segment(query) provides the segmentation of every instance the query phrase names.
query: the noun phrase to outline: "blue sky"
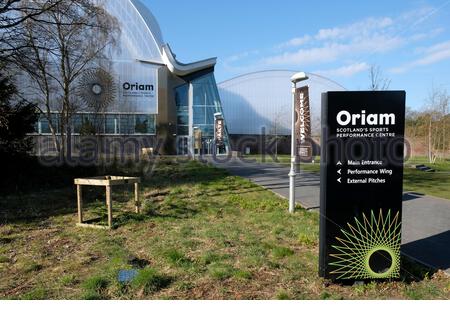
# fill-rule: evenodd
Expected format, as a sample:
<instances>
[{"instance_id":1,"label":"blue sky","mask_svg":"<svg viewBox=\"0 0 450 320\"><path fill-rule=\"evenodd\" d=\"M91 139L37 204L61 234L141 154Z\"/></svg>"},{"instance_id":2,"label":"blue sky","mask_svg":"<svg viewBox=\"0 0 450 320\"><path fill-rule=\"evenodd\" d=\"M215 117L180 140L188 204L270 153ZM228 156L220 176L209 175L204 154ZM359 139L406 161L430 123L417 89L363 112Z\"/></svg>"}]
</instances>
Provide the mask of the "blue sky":
<instances>
[{"instance_id":1,"label":"blue sky","mask_svg":"<svg viewBox=\"0 0 450 320\"><path fill-rule=\"evenodd\" d=\"M450 94L450 0L433 0L323 1L301 1L281 0L277 1L235 0L219 1L193 0L187 1L143 0L159 21L165 41L169 43L180 61L189 62L211 57L219 57L215 75L219 82L241 74L259 70L288 69L317 73L331 78L350 90L367 89L370 83L369 70L371 65L377 65L391 81L390 89L407 90L407 105L416 109L423 106L432 86L445 88Z\"/></svg>"}]
</instances>

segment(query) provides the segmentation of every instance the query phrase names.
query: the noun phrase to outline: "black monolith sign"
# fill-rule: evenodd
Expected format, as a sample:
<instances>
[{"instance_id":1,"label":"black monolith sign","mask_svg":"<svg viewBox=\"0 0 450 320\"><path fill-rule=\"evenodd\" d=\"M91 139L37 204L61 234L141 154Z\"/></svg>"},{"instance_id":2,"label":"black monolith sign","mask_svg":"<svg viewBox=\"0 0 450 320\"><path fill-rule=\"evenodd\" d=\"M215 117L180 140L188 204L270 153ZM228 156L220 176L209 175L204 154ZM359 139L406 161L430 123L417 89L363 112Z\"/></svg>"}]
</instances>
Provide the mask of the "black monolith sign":
<instances>
[{"instance_id":1,"label":"black monolith sign","mask_svg":"<svg viewBox=\"0 0 450 320\"><path fill-rule=\"evenodd\" d=\"M323 93L322 100L321 204L320 239L320 275L332 280L394 279L400 276L400 256L402 209L405 112L405 91L388 91L378 92L369 92L333 92Z\"/></svg>"}]
</instances>

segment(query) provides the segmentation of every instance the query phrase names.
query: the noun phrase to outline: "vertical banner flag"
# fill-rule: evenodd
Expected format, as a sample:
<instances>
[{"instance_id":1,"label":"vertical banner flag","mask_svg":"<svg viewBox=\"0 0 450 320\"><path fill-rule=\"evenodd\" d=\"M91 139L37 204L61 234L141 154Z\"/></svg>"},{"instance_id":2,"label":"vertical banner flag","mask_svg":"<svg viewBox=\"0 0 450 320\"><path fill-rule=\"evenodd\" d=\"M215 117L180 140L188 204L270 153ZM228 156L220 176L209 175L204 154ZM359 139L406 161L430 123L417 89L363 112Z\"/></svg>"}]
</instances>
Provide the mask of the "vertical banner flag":
<instances>
[{"instance_id":1,"label":"vertical banner flag","mask_svg":"<svg viewBox=\"0 0 450 320\"><path fill-rule=\"evenodd\" d=\"M198 128L194 128L194 148L198 150L202 149L202 131Z\"/></svg>"},{"instance_id":2,"label":"vertical banner flag","mask_svg":"<svg viewBox=\"0 0 450 320\"><path fill-rule=\"evenodd\" d=\"M225 129L224 124L224 119L219 117L216 117L215 124L215 140L216 146L223 146L224 144Z\"/></svg>"},{"instance_id":3,"label":"vertical banner flag","mask_svg":"<svg viewBox=\"0 0 450 320\"><path fill-rule=\"evenodd\" d=\"M322 94L322 127L320 227L320 276L336 281L376 279L391 279L400 277L400 258L403 182L405 115L405 105L406 93L402 91L368 91L364 92L330 92Z\"/></svg>"},{"instance_id":4,"label":"vertical banner flag","mask_svg":"<svg viewBox=\"0 0 450 320\"><path fill-rule=\"evenodd\" d=\"M301 161L312 161L312 151L311 128L311 112L309 94L309 86L305 86L300 88L296 89L295 102L296 118L295 127L296 137L297 155Z\"/></svg>"}]
</instances>

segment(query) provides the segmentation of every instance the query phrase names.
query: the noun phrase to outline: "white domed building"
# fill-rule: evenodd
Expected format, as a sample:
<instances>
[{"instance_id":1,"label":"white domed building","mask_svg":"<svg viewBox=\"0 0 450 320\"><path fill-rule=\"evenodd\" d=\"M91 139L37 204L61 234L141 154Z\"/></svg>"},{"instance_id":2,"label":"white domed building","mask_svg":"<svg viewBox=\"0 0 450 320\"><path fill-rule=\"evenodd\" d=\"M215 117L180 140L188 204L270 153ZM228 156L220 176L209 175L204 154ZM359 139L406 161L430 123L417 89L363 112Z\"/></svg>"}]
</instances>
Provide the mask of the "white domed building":
<instances>
[{"instance_id":1,"label":"white domed building","mask_svg":"<svg viewBox=\"0 0 450 320\"><path fill-rule=\"evenodd\" d=\"M218 85L225 118L227 121L230 140L233 149L241 152L248 148L253 154L262 152L262 139L266 134L266 145L276 135L279 141L278 150L283 153L290 153L291 118L292 108L291 77L297 72L289 70L267 70L242 75L220 83ZM329 91L341 91L346 89L335 82L319 75L308 73L309 80L302 82L298 86L309 86L311 113L311 119L312 139L319 143L321 119L321 93Z\"/></svg>"}]
</instances>

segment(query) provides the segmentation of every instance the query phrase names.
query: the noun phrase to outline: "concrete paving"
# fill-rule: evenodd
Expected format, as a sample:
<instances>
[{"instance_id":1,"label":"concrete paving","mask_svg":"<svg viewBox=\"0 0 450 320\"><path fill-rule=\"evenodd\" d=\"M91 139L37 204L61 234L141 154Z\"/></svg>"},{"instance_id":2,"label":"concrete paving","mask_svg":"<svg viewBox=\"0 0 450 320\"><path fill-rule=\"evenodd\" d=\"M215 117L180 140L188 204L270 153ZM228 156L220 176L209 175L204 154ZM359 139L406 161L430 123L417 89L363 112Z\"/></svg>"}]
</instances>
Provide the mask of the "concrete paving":
<instances>
[{"instance_id":1,"label":"concrete paving","mask_svg":"<svg viewBox=\"0 0 450 320\"><path fill-rule=\"evenodd\" d=\"M450 274L450 201L417 193L408 192L404 193L403 211L403 224L402 253L424 264L434 268L444 270ZM289 195L288 167L283 165L254 163L243 162L238 159L234 159L224 163L213 163L217 166L226 169L232 174L246 178L257 184L262 186L285 198ZM296 181L296 201L306 209L320 210L320 178L318 174L301 171Z\"/></svg>"}]
</instances>

